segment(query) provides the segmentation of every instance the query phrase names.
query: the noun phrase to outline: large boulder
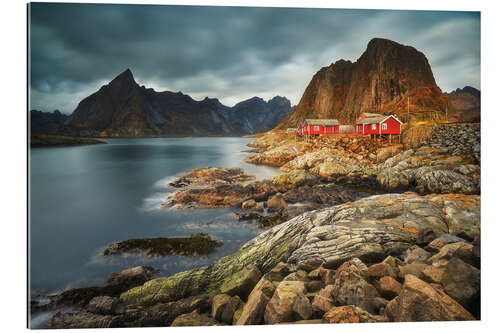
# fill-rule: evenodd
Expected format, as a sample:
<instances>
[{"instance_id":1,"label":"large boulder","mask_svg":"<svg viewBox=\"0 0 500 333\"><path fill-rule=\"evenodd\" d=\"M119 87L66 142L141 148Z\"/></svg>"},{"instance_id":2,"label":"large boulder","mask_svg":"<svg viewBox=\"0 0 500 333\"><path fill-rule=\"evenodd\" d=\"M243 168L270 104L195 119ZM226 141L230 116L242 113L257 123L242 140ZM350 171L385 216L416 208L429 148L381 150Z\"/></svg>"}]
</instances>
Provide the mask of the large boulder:
<instances>
[{"instance_id":1,"label":"large boulder","mask_svg":"<svg viewBox=\"0 0 500 333\"><path fill-rule=\"evenodd\" d=\"M473 245L468 243L462 242L457 242L455 243L447 244L440 249L440 251L428 259L429 262L434 263L440 260L444 259L448 260L454 257L458 258L476 267L479 267L480 261L473 251Z\"/></svg>"},{"instance_id":2,"label":"large boulder","mask_svg":"<svg viewBox=\"0 0 500 333\"><path fill-rule=\"evenodd\" d=\"M299 295L294 302L292 308L293 316L295 320L307 320L311 318L313 313L312 306L309 300L306 296L302 295Z\"/></svg>"},{"instance_id":3,"label":"large boulder","mask_svg":"<svg viewBox=\"0 0 500 333\"><path fill-rule=\"evenodd\" d=\"M233 296L238 295L242 299L246 300L248 296L261 277L261 273L258 268L253 265L249 265L243 269L232 276L232 279L226 281L221 285L220 290L221 293L226 294Z\"/></svg>"},{"instance_id":4,"label":"large boulder","mask_svg":"<svg viewBox=\"0 0 500 333\"><path fill-rule=\"evenodd\" d=\"M480 291L481 283L479 270L473 266L466 263L459 258L453 257L449 261L445 267L440 281L445 292L477 317L479 317L480 307Z\"/></svg>"},{"instance_id":5,"label":"large boulder","mask_svg":"<svg viewBox=\"0 0 500 333\"><path fill-rule=\"evenodd\" d=\"M416 245L414 245L408 249L403 253L402 257L404 260L404 262L411 263L416 261L425 262L431 255L431 254L423 249Z\"/></svg>"},{"instance_id":6,"label":"large boulder","mask_svg":"<svg viewBox=\"0 0 500 333\"><path fill-rule=\"evenodd\" d=\"M289 322L294 320L294 311L293 307L295 302L304 295L306 291L304 282L298 281L282 281L276 289L273 296L267 305L264 315L264 320L266 324L275 324L285 322Z\"/></svg>"},{"instance_id":7,"label":"large boulder","mask_svg":"<svg viewBox=\"0 0 500 333\"><path fill-rule=\"evenodd\" d=\"M389 300L393 299L394 297L398 296L401 291L402 287L402 285L392 277L390 276L385 276L381 278L375 283L376 287L381 296Z\"/></svg>"},{"instance_id":8,"label":"large boulder","mask_svg":"<svg viewBox=\"0 0 500 333\"><path fill-rule=\"evenodd\" d=\"M445 293L412 275L408 274L405 278L402 290L398 296L388 303L386 310L386 315L389 321L405 322L416 321L448 321L475 320L474 316L465 309L457 302Z\"/></svg>"},{"instance_id":9,"label":"large boulder","mask_svg":"<svg viewBox=\"0 0 500 333\"><path fill-rule=\"evenodd\" d=\"M340 305L356 305L372 313L378 314L379 310L379 304L378 299L380 295L375 287L366 281L361 270L358 267L359 264L354 260L345 263L337 269L332 291L332 296L336 303Z\"/></svg>"},{"instance_id":10,"label":"large boulder","mask_svg":"<svg viewBox=\"0 0 500 333\"><path fill-rule=\"evenodd\" d=\"M334 306L335 302L332 296L334 285L328 285L321 289L314 297L312 303L312 309L314 313L318 315L322 315Z\"/></svg>"},{"instance_id":11,"label":"large boulder","mask_svg":"<svg viewBox=\"0 0 500 333\"><path fill-rule=\"evenodd\" d=\"M111 273L108 279L108 283L111 285L119 285L125 288L131 288L136 286L141 285L147 281L151 280L153 278L156 271L153 267L147 266L137 266L130 268L126 269L119 272L115 272Z\"/></svg>"},{"instance_id":12,"label":"large boulder","mask_svg":"<svg viewBox=\"0 0 500 333\"><path fill-rule=\"evenodd\" d=\"M274 293L275 287L273 283L263 277L257 284L248 297L248 300L243 307L241 313L236 321L236 325L257 325L263 322L264 313L267 305Z\"/></svg>"},{"instance_id":13,"label":"large boulder","mask_svg":"<svg viewBox=\"0 0 500 333\"><path fill-rule=\"evenodd\" d=\"M232 324L235 311L239 308L242 301L237 295L232 297L226 294L220 294L215 296L214 297L212 303L211 316L218 321L223 323Z\"/></svg>"},{"instance_id":14,"label":"large boulder","mask_svg":"<svg viewBox=\"0 0 500 333\"><path fill-rule=\"evenodd\" d=\"M286 202L281 194L276 194L267 200L267 207L270 212L273 212L281 210L286 208L287 207L287 203Z\"/></svg>"},{"instance_id":15,"label":"large boulder","mask_svg":"<svg viewBox=\"0 0 500 333\"><path fill-rule=\"evenodd\" d=\"M267 273L265 275L266 278L271 281L275 281L279 282L283 280L286 276L290 274L290 270L287 264L283 262L280 262L273 268Z\"/></svg>"},{"instance_id":16,"label":"large boulder","mask_svg":"<svg viewBox=\"0 0 500 333\"><path fill-rule=\"evenodd\" d=\"M386 276L397 277L398 272L397 267L394 267L389 264L385 262L381 262L381 263L374 264L370 266L364 271L364 275L369 278L378 279Z\"/></svg>"}]
</instances>

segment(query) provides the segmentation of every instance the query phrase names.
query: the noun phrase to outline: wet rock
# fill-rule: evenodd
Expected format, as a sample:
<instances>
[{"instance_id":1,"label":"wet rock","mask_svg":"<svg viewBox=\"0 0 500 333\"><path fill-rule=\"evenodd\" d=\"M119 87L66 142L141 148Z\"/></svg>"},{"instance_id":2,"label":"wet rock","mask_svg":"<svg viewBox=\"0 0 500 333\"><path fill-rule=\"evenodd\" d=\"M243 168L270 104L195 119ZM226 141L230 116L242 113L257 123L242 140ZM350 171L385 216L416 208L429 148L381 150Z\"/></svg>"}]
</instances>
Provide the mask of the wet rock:
<instances>
[{"instance_id":1,"label":"wet rock","mask_svg":"<svg viewBox=\"0 0 500 333\"><path fill-rule=\"evenodd\" d=\"M156 271L153 267L147 266L138 266L126 269L119 272L112 272L108 278L108 284L113 285L120 285L126 288L131 288L140 285L153 278Z\"/></svg>"},{"instance_id":2,"label":"wet rock","mask_svg":"<svg viewBox=\"0 0 500 333\"><path fill-rule=\"evenodd\" d=\"M266 324L275 324L277 323L293 321L294 317L293 306L297 299L305 294L305 286L303 282L299 281L282 281L276 289L273 296L267 305L264 315L264 320Z\"/></svg>"},{"instance_id":3,"label":"wet rock","mask_svg":"<svg viewBox=\"0 0 500 333\"><path fill-rule=\"evenodd\" d=\"M105 296L98 296L91 299L87 307L87 310L92 313L106 315L115 313L119 300L119 299L115 297Z\"/></svg>"},{"instance_id":4,"label":"wet rock","mask_svg":"<svg viewBox=\"0 0 500 333\"><path fill-rule=\"evenodd\" d=\"M216 320L223 323L232 324L235 311L239 308L242 301L237 295L232 297L226 294L220 294L215 296L214 295L212 306L211 316Z\"/></svg>"},{"instance_id":5,"label":"wet rock","mask_svg":"<svg viewBox=\"0 0 500 333\"><path fill-rule=\"evenodd\" d=\"M386 315L389 321L407 322L412 321L447 321L474 320L475 318L457 302L443 292L434 288L425 282L412 275L408 274L405 279L401 293L388 304L386 308Z\"/></svg>"},{"instance_id":6,"label":"wet rock","mask_svg":"<svg viewBox=\"0 0 500 333\"><path fill-rule=\"evenodd\" d=\"M261 273L258 268L253 265L249 265L240 271L235 273L231 278L227 280L221 285L220 290L221 293L232 296L238 295L241 299L246 300L248 296L261 277Z\"/></svg>"},{"instance_id":7,"label":"wet rock","mask_svg":"<svg viewBox=\"0 0 500 333\"><path fill-rule=\"evenodd\" d=\"M104 256L120 255L126 253L144 253L148 256L156 257L157 256L166 256L175 254L187 256L196 256L202 254L208 254L214 251L216 247L222 245L222 242L212 239L210 235L203 233L197 233L199 234L194 234L189 237L163 238L153 238L133 239L117 242L110 245L102 252Z\"/></svg>"},{"instance_id":8,"label":"wet rock","mask_svg":"<svg viewBox=\"0 0 500 333\"><path fill-rule=\"evenodd\" d=\"M380 322L384 321L382 317L373 315L362 309L356 306L350 305L345 306L333 307L327 312L323 315L322 319L322 323L371 323Z\"/></svg>"},{"instance_id":9,"label":"wet rock","mask_svg":"<svg viewBox=\"0 0 500 333\"><path fill-rule=\"evenodd\" d=\"M187 314L183 314L179 316L173 321L171 325L172 327L187 326L216 326L221 324L214 319L205 314L199 314L196 310L192 312Z\"/></svg>"},{"instance_id":10,"label":"wet rock","mask_svg":"<svg viewBox=\"0 0 500 333\"><path fill-rule=\"evenodd\" d=\"M264 202L256 202L255 200L251 199L249 200L247 200L242 203L241 207L243 210L256 211L263 211L265 207Z\"/></svg>"},{"instance_id":11,"label":"wet rock","mask_svg":"<svg viewBox=\"0 0 500 333\"><path fill-rule=\"evenodd\" d=\"M244 210L254 210L256 206L256 204L255 200L251 199L249 200L247 200L242 203L241 208Z\"/></svg>"},{"instance_id":12,"label":"wet rock","mask_svg":"<svg viewBox=\"0 0 500 333\"><path fill-rule=\"evenodd\" d=\"M284 209L287 207L287 204L282 195L278 194L275 195L267 200L267 206L269 211L274 212Z\"/></svg>"}]
</instances>

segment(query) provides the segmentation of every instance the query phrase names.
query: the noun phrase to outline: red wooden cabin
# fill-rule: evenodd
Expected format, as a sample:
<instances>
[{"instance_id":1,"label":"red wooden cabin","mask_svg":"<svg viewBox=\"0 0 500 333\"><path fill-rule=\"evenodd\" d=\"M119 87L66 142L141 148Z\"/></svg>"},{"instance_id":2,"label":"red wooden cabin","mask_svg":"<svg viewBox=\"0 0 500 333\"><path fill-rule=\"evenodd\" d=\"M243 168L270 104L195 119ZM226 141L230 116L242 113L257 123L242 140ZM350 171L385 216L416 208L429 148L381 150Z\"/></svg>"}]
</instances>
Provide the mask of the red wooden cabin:
<instances>
[{"instance_id":1,"label":"red wooden cabin","mask_svg":"<svg viewBox=\"0 0 500 333\"><path fill-rule=\"evenodd\" d=\"M356 132L363 135L370 134L378 135L387 134L401 134L401 126L402 122L393 115L384 115L372 113L362 113L360 117L356 121Z\"/></svg>"},{"instance_id":2,"label":"red wooden cabin","mask_svg":"<svg viewBox=\"0 0 500 333\"><path fill-rule=\"evenodd\" d=\"M340 123L335 119L306 119L299 127L298 132L299 130L299 135L318 135L339 134L339 129Z\"/></svg>"}]
</instances>

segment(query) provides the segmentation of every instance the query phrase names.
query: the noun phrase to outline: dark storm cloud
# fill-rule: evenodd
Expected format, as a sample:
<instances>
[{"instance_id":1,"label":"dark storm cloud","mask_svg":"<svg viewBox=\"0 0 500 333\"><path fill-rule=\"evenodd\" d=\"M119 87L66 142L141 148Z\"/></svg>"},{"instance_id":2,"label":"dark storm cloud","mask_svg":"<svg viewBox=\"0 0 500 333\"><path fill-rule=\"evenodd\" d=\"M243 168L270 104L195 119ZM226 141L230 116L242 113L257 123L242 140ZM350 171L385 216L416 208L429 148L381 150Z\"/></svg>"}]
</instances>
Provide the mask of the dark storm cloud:
<instances>
[{"instance_id":1,"label":"dark storm cloud","mask_svg":"<svg viewBox=\"0 0 500 333\"><path fill-rule=\"evenodd\" d=\"M230 105L255 95L269 98L277 94L289 97L296 104L312 75L321 67L342 58L355 61L361 54L372 37L384 37L415 47L427 55L439 86L446 91L469 84L479 88L479 14L458 12L390 11L226 7L164 6L72 4L36 4L31 5L31 96L32 108L51 110L57 108L64 112L71 112L82 98L94 91L127 68L131 68L138 83L160 90L182 91L196 98L207 96L220 98L223 103Z\"/></svg>"}]
</instances>

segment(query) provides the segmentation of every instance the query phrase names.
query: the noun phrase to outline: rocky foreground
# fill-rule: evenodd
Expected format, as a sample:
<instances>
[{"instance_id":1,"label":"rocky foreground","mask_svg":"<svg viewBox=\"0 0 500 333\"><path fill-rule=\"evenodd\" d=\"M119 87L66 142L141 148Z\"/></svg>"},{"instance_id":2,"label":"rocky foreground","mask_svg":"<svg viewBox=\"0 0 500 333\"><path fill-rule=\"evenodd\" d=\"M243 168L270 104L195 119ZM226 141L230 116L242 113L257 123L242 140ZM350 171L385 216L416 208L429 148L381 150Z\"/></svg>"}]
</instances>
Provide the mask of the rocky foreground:
<instances>
[{"instance_id":1,"label":"rocky foreground","mask_svg":"<svg viewBox=\"0 0 500 333\"><path fill-rule=\"evenodd\" d=\"M307 212L264 232L244 245L239 251L208 266L148 281L117 296L97 296L76 312L59 312L52 318L52 328L94 327L165 326L248 324L366 322L447 320L479 320L480 274L480 197L476 195L447 194L422 196L415 193L377 195L315 211Z\"/></svg>"},{"instance_id":2,"label":"rocky foreground","mask_svg":"<svg viewBox=\"0 0 500 333\"><path fill-rule=\"evenodd\" d=\"M254 220L267 229L244 245L235 253L204 267L156 278L150 268L140 267L113 274L107 286L75 289L54 297L48 305L32 304L34 310L57 310L49 325L54 328L234 325L331 323L480 320L480 172L479 127L472 125L459 126L438 126L409 131L400 144L364 137L320 137L307 142L285 135L266 135L252 144L256 154L248 158L249 162L279 166L283 173L269 180L257 181L239 169L203 168L192 170L169 185L177 190L166 201L165 206L186 209L232 207L240 220Z\"/></svg>"}]
</instances>

